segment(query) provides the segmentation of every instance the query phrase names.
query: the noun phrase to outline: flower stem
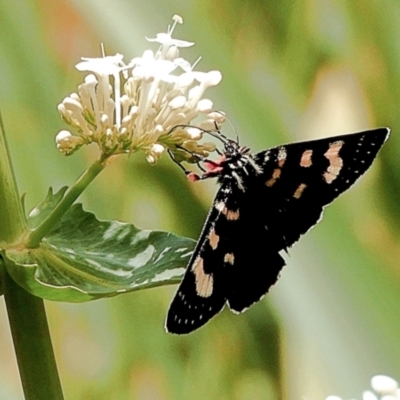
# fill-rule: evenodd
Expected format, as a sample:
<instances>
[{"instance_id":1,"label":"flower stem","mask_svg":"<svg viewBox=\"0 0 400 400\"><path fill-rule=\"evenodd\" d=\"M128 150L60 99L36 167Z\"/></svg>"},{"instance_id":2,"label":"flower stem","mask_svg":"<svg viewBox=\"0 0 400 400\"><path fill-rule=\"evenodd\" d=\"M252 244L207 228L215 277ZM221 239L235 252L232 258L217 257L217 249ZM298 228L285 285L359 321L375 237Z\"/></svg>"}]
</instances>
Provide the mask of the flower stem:
<instances>
[{"instance_id":1,"label":"flower stem","mask_svg":"<svg viewBox=\"0 0 400 400\"><path fill-rule=\"evenodd\" d=\"M57 224L61 217L62 217L84 190L105 167L107 158L102 158L94 163L86 170L69 190L60 202L43 222L35 229L31 231L26 242L25 243L28 248L32 248L37 247L44 236Z\"/></svg>"},{"instance_id":2,"label":"flower stem","mask_svg":"<svg viewBox=\"0 0 400 400\"><path fill-rule=\"evenodd\" d=\"M7 243L11 243L23 232L26 227L26 223L22 206L15 179L14 172L12 167L10 155L5 134L5 131L1 114L0 117L0 206L0 219L1 223L0 228L0 242Z\"/></svg>"},{"instance_id":3,"label":"flower stem","mask_svg":"<svg viewBox=\"0 0 400 400\"><path fill-rule=\"evenodd\" d=\"M45 399L62 400L63 396L60 380L58 374L48 326L44 307L43 300L30 294L18 285L14 281L7 273L4 264L1 267L2 274L1 278L14 345L23 388L26 400L41 400Z\"/></svg>"}]
</instances>

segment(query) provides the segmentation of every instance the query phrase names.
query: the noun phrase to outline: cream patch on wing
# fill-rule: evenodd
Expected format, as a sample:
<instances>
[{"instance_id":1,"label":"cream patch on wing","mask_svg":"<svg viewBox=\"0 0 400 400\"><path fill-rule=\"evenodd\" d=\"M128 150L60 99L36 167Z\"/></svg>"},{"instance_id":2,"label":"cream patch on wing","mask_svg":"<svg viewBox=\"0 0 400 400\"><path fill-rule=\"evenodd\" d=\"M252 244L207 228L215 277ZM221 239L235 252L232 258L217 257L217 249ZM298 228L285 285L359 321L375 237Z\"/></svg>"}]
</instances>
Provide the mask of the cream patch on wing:
<instances>
[{"instance_id":1,"label":"cream patch on wing","mask_svg":"<svg viewBox=\"0 0 400 400\"><path fill-rule=\"evenodd\" d=\"M331 143L327 152L323 155L329 160L329 165L326 172L323 175L325 181L329 184L335 180L339 174L343 166L343 159L338 155L344 143L343 141L338 141L333 143Z\"/></svg>"},{"instance_id":2,"label":"cream patch on wing","mask_svg":"<svg viewBox=\"0 0 400 400\"><path fill-rule=\"evenodd\" d=\"M193 265L192 270L195 276L196 292L198 296L206 298L211 296L213 289L213 274L207 274L204 272L203 259L199 256L195 261Z\"/></svg>"}]
</instances>

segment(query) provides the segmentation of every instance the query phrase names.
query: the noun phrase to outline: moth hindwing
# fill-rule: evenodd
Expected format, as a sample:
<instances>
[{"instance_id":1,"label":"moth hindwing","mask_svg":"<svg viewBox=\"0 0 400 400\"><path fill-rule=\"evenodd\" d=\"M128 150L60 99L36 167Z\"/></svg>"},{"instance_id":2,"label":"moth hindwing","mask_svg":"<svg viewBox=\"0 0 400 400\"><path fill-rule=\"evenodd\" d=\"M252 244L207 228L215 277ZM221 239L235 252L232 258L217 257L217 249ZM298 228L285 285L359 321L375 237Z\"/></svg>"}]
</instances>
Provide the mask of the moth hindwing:
<instances>
[{"instance_id":1,"label":"moth hindwing","mask_svg":"<svg viewBox=\"0 0 400 400\"><path fill-rule=\"evenodd\" d=\"M371 165L379 150L389 136L389 128L379 128L374 130L280 146L253 154L233 141L227 140L221 161L207 162L208 169L200 178L217 177L220 186L182 281L170 306L166 321L166 331L179 334L192 332L206 323L227 304L233 312L241 313L263 297L277 280L280 272L285 263L279 252L286 250L321 219L323 208L351 186Z\"/></svg>"}]
</instances>

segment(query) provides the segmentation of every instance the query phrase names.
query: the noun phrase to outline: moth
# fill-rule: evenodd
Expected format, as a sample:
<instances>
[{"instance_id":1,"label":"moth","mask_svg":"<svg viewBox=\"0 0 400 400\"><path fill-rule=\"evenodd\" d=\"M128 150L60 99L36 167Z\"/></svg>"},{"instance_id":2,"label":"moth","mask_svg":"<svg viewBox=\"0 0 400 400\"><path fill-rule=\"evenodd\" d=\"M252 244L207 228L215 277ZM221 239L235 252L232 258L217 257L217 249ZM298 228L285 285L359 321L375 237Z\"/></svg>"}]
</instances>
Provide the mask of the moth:
<instances>
[{"instance_id":1,"label":"moth","mask_svg":"<svg viewBox=\"0 0 400 400\"><path fill-rule=\"evenodd\" d=\"M373 130L326 138L283 145L252 154L248 148L240 146L237 142L220 135L225 147L218 161L205 160L203 164L205 168L203 175L188 174L192 180L216 177L220 186L182 280L169 309L165 325L167 332L178 334L190 333L205 324L228 304L232 312L241 313L260 300L276 282L285 263L280 253L286 251L321 219L323 208L351 186L371 165L378 152L390 134L388 127Z\"/></svg>"}]
</instances>

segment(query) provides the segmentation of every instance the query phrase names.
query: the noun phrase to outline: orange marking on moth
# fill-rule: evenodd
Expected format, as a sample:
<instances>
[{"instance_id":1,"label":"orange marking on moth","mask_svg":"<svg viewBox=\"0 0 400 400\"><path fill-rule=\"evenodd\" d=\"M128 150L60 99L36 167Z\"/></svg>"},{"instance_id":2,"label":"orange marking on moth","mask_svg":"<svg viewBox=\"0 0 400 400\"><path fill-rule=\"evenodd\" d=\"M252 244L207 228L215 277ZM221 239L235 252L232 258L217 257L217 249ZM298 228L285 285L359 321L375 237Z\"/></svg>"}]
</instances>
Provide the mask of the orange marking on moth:
<instances>
[{"instance_id":1,"label":"orange marking on moth","mask_svg":"<svg viewBox=\"0 0 400 400\"><path fill-rule=\"evenodd\" d=\"M195 261L193 265L192 270L195 276L196 292L198 296L206 298L212 295L213 289L213 275L204 273L203 260L200 256Z\"/></svg>"},{"instance_id":2,"label":"orange marking on moth","mask_svg":"<svg viewBox=\"0 0 400 400\"><path fill-rule=\"evenodd\" d=\"M223 202L219 202L215 204L215 208L223 214L229 220L238 220L240 215L239 210L234 211L232 210L228 210L228 209Z\"/></svg>"},{"instance_id":3,"label":"orange marking on moth","mask_svg":"<svg viewBox=\"0 0 400 400\"><path fill-rule=\"evenodd\" d=\"M217 248L220 237L215 233L215 229L212 229L209 236L209 243L212 249L215 250Z\"/></svg>"},{"instance_id":4,"label":"orange marking on moth","mask_svg":"<svg viewBox=\"0 0 400 400\"><path fill-rule=\"evenodd\" d=\"M311 150L305 150L301 157L300 164L301 167L305 167L306 168L311 166L312 165L312 161L311 159L313 151Z\"/></svg>"},{"instance_id":5,"label":"orange marking on moth","mask_svg":"<svg viewBox=\"0 0 400 400\"><path fill-rule=\"evenodd\" d=\"M279 151L277 159L278 159L278 164L279 168L282 168L286 160L287 154L286 150L284 148L280 148Z\"/></svg>"},{"instance_id":6,"label":"orange marking on moth","mask_svg":"<svg viewBox=\"0 0 400 400\"><path fill-rule=\"evenodd\" d=\"M276 180L280 177L281 173L281 169L279 168L278 168L274 169L274 170L271 178L265 182L266 186L271 187L275 184Z\"/></svg>"},{"instance_id":7,"label":"orange marking on moth","mask_svg":"<svg viewBox=\"0 0 400 400\"><path fill-rule=\"evenodd\" d=\"M294 198L299 199L307 186L308 185L301 183L303 184L300 184L298 188L296 190L293 195Z\"/></svg>"},{"instance_id":8,"label":"orange marking on moth","mask_svg":"<svg viewBox=\"0 0 400 400\"><path fill-rule=\"evenodd\" d=\"M227 210L226 207L223 213L229 221L230 220L238 220L239 218L239 210L234 211L230 210Z\"/></svg>"},{"instance_id":9,"label":"orange marking on moth","mask_svg":"<svg viewBox=\"0 0 400 400\"><path fill-rule=\"evenodd\" d=\"M232 266L234 263L234 254L232 253L226 253L224 257L224 262L227 263L231 264Z\"/></svg>"},{"instance_id":10,"label":"orange marking on moth","mask_svg":"<svg viewBox=\"0 0 400 400\"><path fill-rule=\"evenodd\" d=\"M344 143L343 141L339 141L332 143L327 151L324 155L329 161L330 164L323 176L325 180L328 184L332 183L338 176L343 166L343 159L339 156L339 152L342 147Z\"/></svg>"}]
</instances>

